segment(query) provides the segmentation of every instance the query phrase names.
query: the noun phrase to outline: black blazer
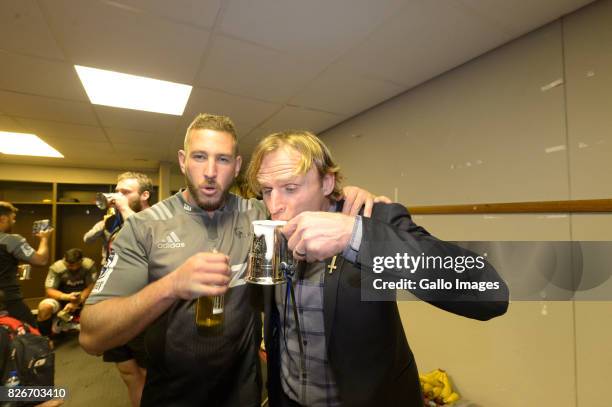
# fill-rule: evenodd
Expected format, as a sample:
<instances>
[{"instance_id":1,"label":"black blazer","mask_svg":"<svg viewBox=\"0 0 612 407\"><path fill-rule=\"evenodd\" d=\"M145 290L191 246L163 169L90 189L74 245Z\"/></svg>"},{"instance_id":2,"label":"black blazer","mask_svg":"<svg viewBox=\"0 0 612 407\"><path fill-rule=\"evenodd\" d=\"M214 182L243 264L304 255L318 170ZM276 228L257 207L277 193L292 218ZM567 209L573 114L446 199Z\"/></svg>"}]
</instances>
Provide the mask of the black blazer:
<instances>
[{"instance_id":1,"label":"black blazer","mask_svg":"<svg viewBox=\"0 0 612 407\"><path fill-rule=\"evenodd\" d=\"M353 264L339 255L336 264L338 268L330 273L326 267L324 294L324 317L327 352L343 404L347 406L423 406L422 398L416 363L405 336L396 301L362 301L362 283L368 283L373 274L371 267L374 256L387 255L392 256L396 253L406 253L416 256L424 252L430 255L453 256L476 255L451 243L441 241L433 237L423 228L413 223L405 207L398 204L376 204L371 218L363 218L363 236L357 263ZM486 320L505 313L508 305L508 288L488 262L485 269L474 273L465 272L456 276L465 281L495 281L502 285L495 298L487 297L488 293L477 293L478 300L461 301L461 296L474 296L474 292L453 294L453 298L425 298L429 294L415 289L413 293L438 307L460 315L480 320ZM280 318L274 302L274 290L270 287L264 291L265 311L264 332L268 357L268 391L270 407L278 406L281 392L280 375ZM404 270L389 270L389 277L407 277ZM448 277L448 271L431 271L432 278L444 275Z\"/></svg>"}]
</instances>

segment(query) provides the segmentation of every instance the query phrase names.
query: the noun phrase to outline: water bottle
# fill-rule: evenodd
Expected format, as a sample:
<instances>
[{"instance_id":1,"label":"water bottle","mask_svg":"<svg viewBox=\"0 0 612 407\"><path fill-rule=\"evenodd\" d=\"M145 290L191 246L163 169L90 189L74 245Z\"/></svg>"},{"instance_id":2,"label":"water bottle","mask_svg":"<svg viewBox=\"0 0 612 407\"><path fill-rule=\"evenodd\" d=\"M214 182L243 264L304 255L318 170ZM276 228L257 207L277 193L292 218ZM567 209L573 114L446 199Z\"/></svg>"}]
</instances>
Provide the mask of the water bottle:
<instances>
[{"instance_id":1,"label":"water bottle","mask_svg":"<svg viewBox=\"0 0 612 407\"><path fill-rule=\"evenodd\" d=\"M6 388L7 387L15 387L19 385L20 381L18 376L17 371L13 370L9 372L8 377L5 383Z\"/></svg>"}]
</instances>

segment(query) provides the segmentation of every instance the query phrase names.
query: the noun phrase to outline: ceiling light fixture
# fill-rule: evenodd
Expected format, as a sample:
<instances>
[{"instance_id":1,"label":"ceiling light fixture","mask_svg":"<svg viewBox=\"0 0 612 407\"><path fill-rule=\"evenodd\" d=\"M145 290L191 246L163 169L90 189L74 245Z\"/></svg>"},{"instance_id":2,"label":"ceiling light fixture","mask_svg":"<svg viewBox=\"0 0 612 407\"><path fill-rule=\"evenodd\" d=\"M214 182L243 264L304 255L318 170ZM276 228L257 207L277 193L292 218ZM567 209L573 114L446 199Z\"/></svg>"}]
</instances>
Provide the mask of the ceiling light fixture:
<instances>
[{"instance_id":1,"label":"ceiling light fixture","mask_svg":"<svg viewBox=\"0 0 612 407\"><path fill-rule=\"evenodd\" d=\"M74 66L92 104L108 106L182 116L193 87L187 85L117 72L76 65Z\"/></svg>"},{"instance_id":2,"label":"ceiling light fixture","mask_svg":"<svg viewBox=\"0 0 612 407\"><path fill-rule=\"evenodd\" d=\"M64 158L64 156L37 136L33 134L8 132L0 131L0 153L14 155L37 156L45 157Z\"/></svg>"}]
</instances>

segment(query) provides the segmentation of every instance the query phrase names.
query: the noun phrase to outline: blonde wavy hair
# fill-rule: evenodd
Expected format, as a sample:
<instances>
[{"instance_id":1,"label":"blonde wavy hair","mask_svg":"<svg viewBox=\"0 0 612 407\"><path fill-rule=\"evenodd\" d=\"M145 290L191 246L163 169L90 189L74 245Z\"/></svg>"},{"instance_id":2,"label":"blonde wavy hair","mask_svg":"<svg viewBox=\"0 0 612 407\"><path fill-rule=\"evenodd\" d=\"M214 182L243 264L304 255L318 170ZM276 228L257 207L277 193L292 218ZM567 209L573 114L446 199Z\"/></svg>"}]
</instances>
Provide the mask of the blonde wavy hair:
<instances>
[{"instance_id":1,"label":"blonde wavy hair","mask_svg":"<svg viewBox=\"0 0 612 407\"><path fill-rule=\"evenodd\" d=\"M305 174L314 164L321 178L327 174L332 174L335 179L335 184L333 192L328 196L337 201L342 195L340 184L342 180L342 176L340 172L340 167L334 162L330 152L326 145L314 134L308 131L300 130L289 130L282 132L274 133L267 136L256 146L246 172L246 179L249 187L256 195L261 196L261 186L257 179L257 175L261 167L265 155L285 146L291 147L300 154L300 161L294 174L298 175Z\"/></svg>"}]
</instances>

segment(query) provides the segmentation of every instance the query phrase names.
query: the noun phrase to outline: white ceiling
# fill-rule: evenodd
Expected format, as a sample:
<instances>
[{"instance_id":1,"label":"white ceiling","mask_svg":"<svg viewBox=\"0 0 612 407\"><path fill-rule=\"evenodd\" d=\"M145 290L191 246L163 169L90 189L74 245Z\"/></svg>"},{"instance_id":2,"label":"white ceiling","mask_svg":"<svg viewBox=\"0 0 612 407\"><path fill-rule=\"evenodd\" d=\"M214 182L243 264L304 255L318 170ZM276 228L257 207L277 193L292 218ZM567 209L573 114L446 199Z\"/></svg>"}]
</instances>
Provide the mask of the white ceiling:
<instances>
[{"instance_id":1,"label":"white ceiling","mask_svg":"<svg viewBox=\"0 0 612 407\"><path fill-rule=\"evenodd\" d=\"M186 127L196 113L205 112L230 115L238 127L242 152L248 154L259 138L269 132L290 128L306 128L319 133L381 102L591 2L587 0L256 0L1 0L0 5L0 130L34 132L65 155L65 159L37 158L0 155L1 162L125 169L154 169L163 161L174 162ZM77 64L194 85L193 91L182 117L91 105L73 68Z\"/></svg>"}]
</instances>

